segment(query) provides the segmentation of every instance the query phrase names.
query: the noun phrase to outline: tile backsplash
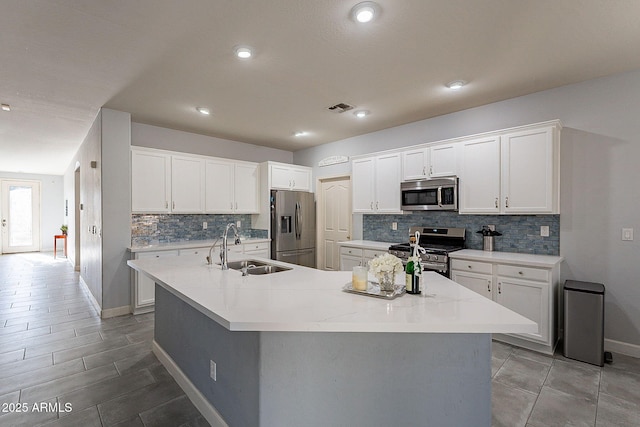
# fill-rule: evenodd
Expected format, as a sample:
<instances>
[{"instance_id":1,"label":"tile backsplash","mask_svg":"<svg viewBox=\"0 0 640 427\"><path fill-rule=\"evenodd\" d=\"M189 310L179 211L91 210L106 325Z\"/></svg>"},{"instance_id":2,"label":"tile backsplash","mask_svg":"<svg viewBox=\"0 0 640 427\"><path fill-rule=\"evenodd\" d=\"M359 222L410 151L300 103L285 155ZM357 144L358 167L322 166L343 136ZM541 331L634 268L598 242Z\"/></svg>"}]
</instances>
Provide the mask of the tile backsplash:
<instances>
[{"instance_id":1,"label":"tile backsplash","mask_svg":"<svg viewBox=\"0 0 640 427\"><path fill-rule=\"evenodd\" d=\"M457 227L466 229L466 248L482 250L483 246L483 235L475 233L485 225L493 224L503 236L496 236L494 250L498 251L550 255L559 255L560 249L560 215L460 215L456 212L415 212L410 214L398 215L363 215L363 239L396 243L408 241L409 227L413 226L442 227ZM540 226L549 226L549 237L540 237ZM392 230L392 222L397 222L397 230Z\"/></svg>"},{"instance_id":2,"label":"tile backsplash","mask_svg":"<svg viewBox=\"0 0 640 427\"><path fill-rule=\"evenodd\" d=\"M226 224L241 221L240 233L243 238L267 238L268 230L251 229L251 215L176 214L131 214L132 246L142 246L161 243L171 243L195 240L210 240L218 238L223 234ZM202 229L203 222L207 222L207 229Z\"/></svg>"}]
</instances>

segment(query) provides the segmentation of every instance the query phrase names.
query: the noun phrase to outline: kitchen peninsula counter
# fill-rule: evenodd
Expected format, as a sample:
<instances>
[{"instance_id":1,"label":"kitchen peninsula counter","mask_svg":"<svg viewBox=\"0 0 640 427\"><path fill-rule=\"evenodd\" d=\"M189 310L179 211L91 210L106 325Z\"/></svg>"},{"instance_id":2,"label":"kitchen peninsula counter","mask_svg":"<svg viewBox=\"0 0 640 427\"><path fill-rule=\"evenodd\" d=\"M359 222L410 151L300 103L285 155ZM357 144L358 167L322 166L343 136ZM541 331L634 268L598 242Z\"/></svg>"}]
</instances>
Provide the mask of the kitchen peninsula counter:
<instances>
[{"instance_id":1,"label":"kitchen peninsula counter","mask_svg":"<svg viewBox=\"0 0 640 427\"><path fill-rule=\"evenodd\" d=\"M341 292L341 288L351 280L351 272L329 272L270 261L293 269L268 275L243 277L239 271L222 271L218 265L206 266L199 256L130 260L128 265L156 281L156 303L154 351L212 425L299 426L349 425L354 426L399 425L466 425L489 426L491 422L491 332L532 332L538 328L535 323L435 273L425 273L423 279L427 284L426 296L405 295L390 301ZM211 361L216 363L216 381L211 378Z\"/></svg>"}]
</instances>

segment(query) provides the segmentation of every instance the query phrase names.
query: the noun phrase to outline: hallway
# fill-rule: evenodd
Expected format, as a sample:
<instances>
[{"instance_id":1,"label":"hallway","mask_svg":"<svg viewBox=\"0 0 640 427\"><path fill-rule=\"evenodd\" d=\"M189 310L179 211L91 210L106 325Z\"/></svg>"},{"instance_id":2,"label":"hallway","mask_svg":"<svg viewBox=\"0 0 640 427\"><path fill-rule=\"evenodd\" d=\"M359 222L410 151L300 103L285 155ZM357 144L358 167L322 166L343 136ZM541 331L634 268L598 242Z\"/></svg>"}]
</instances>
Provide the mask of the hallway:
<instances>
[{"instance_id":1,"label":"hallway","mask_svg":"<svg viewBox=\"0 0 640 427\"><path fill-rule=\"evenodd\" d=\"M53 259L52 253L27 253L0 256L0 426L176 426L189 427L209 426L151 351L154 322L153 314L100 319L79 282L78 274L64 258Z\"/></svg>"}]
</instances>

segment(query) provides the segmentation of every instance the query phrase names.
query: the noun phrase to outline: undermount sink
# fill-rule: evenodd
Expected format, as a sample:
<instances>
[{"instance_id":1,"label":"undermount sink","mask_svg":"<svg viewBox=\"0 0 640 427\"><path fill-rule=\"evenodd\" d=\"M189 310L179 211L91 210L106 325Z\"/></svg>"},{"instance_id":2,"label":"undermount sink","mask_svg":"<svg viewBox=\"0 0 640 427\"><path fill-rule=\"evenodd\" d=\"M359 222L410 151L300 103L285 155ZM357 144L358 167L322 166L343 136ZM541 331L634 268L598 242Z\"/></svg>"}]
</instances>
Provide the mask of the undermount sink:
<instances>
[{"instance_id":1,"label":"undermount sink","mask_svg":"<svg viewBox=\"0 0 640 427\"><path fill-rule=\"evenodd\" d=\"M229 269L237 270L241 270L246 269L247 274L252 275L259 275L270 274L283 271L291 270L291 268L279 266L261 261L249 259L247 260L231 261L227 263Z\"/></svg>"}]
</instances>

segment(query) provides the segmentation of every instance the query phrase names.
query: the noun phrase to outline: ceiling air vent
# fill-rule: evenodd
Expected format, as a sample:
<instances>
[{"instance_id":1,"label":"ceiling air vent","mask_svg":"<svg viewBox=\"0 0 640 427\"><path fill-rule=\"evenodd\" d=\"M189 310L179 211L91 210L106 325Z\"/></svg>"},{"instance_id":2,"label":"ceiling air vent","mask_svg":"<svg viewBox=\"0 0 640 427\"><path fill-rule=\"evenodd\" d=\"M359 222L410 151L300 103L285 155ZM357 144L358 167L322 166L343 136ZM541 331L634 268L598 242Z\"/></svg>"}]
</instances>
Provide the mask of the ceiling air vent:
<instances>
[{"instance_id":1,"label":"ceiling air vent","mask_svg":"<svg viewBox=\"0 0 640 427\"><path fill-rule=\"evenodd\" d=\"M354 106L344 103L339 103L328 108L328 110L337 113L342 113L353 109L355 107Z\"/></svg>"}]
</instances>

